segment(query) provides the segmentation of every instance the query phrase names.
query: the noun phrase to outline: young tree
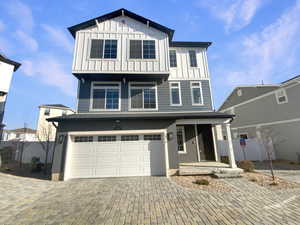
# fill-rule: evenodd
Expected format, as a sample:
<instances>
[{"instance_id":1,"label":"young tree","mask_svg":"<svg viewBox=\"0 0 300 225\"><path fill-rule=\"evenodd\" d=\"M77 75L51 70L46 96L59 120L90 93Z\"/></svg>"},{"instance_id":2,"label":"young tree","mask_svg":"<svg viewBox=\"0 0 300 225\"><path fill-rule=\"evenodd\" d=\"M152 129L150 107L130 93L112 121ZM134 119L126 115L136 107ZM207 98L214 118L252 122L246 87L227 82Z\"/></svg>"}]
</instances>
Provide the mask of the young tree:
<instances>
[{"instance_id":1,"label":"young tree","mask_svg":"<svg viewBox=\"0 0 300 225\"><path fill-rule=\"evenodd\" d=\"M51 124L49 123L48 123L45 125L40 127L38 131L37 132L37 137L38 141L42 147L42 148L45 152L46 156L45 157L45 165L44 172L46 175L47 171L47 164L49 152L50 152L51 144L53 141L55 137L55 132L54 132Z\"/></svg>"},{"instance_id":2,"label":"young tree","mask_svg":"<svg viewBox=\"0 0 300 225\"><path fill-rule=\"evenodd\" d=\"M284 141L284 140L278 132L276 132L270 128L259 128L258 130L260 134L259 140L260 139L262 143L265 148L268 159L270 170L272 177L273 181L275 181L274 169L273 167L274 149L274 145L278 144Z\"/></svg>"}]
</instances>

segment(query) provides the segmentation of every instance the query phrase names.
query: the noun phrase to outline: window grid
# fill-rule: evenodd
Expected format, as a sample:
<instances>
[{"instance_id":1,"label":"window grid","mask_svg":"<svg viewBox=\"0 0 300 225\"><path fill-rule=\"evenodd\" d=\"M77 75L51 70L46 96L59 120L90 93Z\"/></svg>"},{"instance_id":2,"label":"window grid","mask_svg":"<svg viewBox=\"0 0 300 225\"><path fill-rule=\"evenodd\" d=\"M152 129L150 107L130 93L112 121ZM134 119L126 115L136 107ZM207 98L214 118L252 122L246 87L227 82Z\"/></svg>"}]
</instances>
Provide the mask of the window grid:
<instances>
[{"instance_id":1,"label":"window grid","mask_svg":"<svg viewBox=\"0 0 300 225\"><path fill-rule=\"evenodd\" d=\"M276 95L277 103L280 104L287 103L288 101L286 91L283 89L282 89L278 91L277 90Z\"/></svg>"},{"instance_id":2,"label":"window grid","mask_svg":"<svg viewBox=\"0 0 300 225\"><path fill-rule=\"evenodd\" d=\"M91 104L91 109L94 110L104 110L113 111L120 110L120 84L118 83L110 83L112 84L106 83L94 83L92 86L92 96L93 96Z\"/></svg>"},{"instance_id":3,"label":"window grid","mask_svg":"<svg viewBox=\"0 0 300 225\"><path fill-rule=\"evenodd\" d=\"M93 136L76 136L74 141L77 142L93 142Z\"/></svg>"},{"instance_id":4,"label":"window grid","mask_svg":"<svg viewBox=\"0 0 300 225\"><path fill-rule=\"evenodd\" d=\"M189 50L190 64L191 67L197 67L197 63L196 52L195 50Z\"/></svg>"},{"instance_id":5,"label":"window grid","mask_svg":"<svg viewBox=\"0 0 300 225\"><path fill-rule=\"evenodd\" d=\"M137 110L153 110L157 109L157 95L156 90L157 92L156 85L154 84L130 84L129 92L130 94L130 109Z\"/></svg>"},{"instance_id":6,"label":"window grid","mask_svg":"<svg viewBox=\"0 0 300 225\"><path fill-rule=\"evenodd\" d=\"M101 58L110 59L116 59L117 57L117 40L113 40L109 39L106 40L102 39L92 39L91 41L90 58L93 59L103 59Z\"/></svg>"},{"instance_id":7,"label":"window grid","mask_svg":"<svg viewBox=\"0 0 300 225\"><path fill-rule=\"evenodd\" d=\"M129 58L132 59L155 59L156 57L155 41L153 40L130 40L129 52Z\"/></svg>"},{"instance_id":8,"label":"window grid","mask_svg":"<svg viewBox=\"0 0 300 225\"><path fill-rule=\"evenodd\" d=\"M171 82L170 85L170 97L171 105L176 106L180 106L181 104L181 96L180 83L178 82Z\"/></svg>"},{"instance_id":9,"label":"window grid","mask_svg":"<svg viewBox=\"0 0 300 225\"><path fill-rule=\"evenodd\" d=\"M191 82L191 91L192 101L192 105L203 105L203 95L201 86L201 82Z\"/></svg>"},{"instance_id":10,"label":"window grid","mask_svg":"<svg viewBox=\"0 0 300 225\"><path fill-rule=\"evenodd\" d=\"M116 140L116 136L98 136L98 142L115 142Z\"/></svg>"},{"instance_id":11,"label":"window grid","mask_svg":"<svg viewBox=\"0 0 300 225\"><path fill-rule=\"evenodd\" d=\"M137 135L122 135L121 137L121 141L135 141L139 140L139 136Z\"/></svg>"},{"instance_id":12,"label":"window grid","mask_svg":"<svg viewBox=\"0 0 300 225\"><path fill-rule=\"evenodd\" d=\"M170 67L177 67L177 63L176 50L170 50L169 53L170 63Z\"/></svg>"},{"instance_id":13,"label":"window grid","mask_svg":"<svg viewBox=\"0 0 300 225\"><path fill-rule=\"evenodd\" d=\"M161 140L161 135L159 134L154 134L152 135L144 135L144 140L151 140L149 141L154 140Z\"/></svg>"}]
</instances>

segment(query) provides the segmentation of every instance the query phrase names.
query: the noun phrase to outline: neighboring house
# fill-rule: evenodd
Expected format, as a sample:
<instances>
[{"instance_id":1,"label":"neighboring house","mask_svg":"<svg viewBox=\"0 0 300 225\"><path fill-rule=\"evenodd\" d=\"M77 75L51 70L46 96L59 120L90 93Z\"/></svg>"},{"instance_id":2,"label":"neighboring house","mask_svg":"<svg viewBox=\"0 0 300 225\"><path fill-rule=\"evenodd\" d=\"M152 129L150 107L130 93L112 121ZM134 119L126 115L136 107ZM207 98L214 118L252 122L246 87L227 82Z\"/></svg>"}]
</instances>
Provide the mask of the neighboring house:
<instances>
[{"instance_id":1,"label":"neighboring house","mask_svg":"<svg viewBox=\"0 0 300 225\"><path fill-rule=\"evenodd\" d=\"M19 128L17 129L8 130L6 129L3 130L2 141L22 141L31 142L36 141L36 130L34 130L30 128Z\"/></svg>"},{"instance_id":2,"label":"neighboring house","mask_svg":"<svg viewBox=\"0 0 300 225\"><path fill-rule=\"evenodd\" d=\"M9 91L11 81L13 73L14 72L19 68L21 64L17 62L11 60L6 57L2 54L0 52L0 138L2 135L2 131L5 126L3 123L4 112L5 110L5 106L7 95Z\"/></svg>"},{"instance_id":3,"label":"neighboring house","mask_svg":"<svg viewBox=\"0 0 300 225\"><path fill-rule=\"evenodd\" d=\"M236 87L222 105L219 110L223 112L237 115L232 123L232 133L235 138L258 139L260 141L265 142L269 137L270 148L274 150L275 156L278 159L293 160L300 160L300 148L299 144L300 124L300 75L279 84L269 85L241 86ZM226 134L219 135L219 137L227 138Z\"/></svg>"},{"instance_id":4,"label":"neighboring house","mask_svg":"<svg viewBox=\"0 0 300 225\"><path fill-rule=\"evenodd\" d=\"M60 104L47 104L43 105L39 105L39 116L38 120L37 129L38 140L41 141L45 141L50 140L48 141L53 141L55 140L56 130L55 126L51 123L47 121L48 118L69 115L74 113L74 111L70 108L64 105Z\"/></svg>"},{"instance_id":5,"label":"neighboring house","mask_svg":"<svg viewBox=\"0 0 300 225\"><path fill-rule=\"evenodd\" d=\"M213 111L211 84L207 61L206 51L212 42L189 42L173 41L174 30L135 14L125 9L121 9L68 28L75 40L75 46L72 73L78 80L77 110L75 114L48 119L51 122L58 122L57 142L52 170L52 179L62 179L66 180L74 178L133 176L146 176L157 175L166 176L177 171L181 162L215 161L219 159L214 138L214 128L216 124L226 124L230 139L230 123L232 115ZM229 142L229 158L231 167L236 168L231 142Z\"/></svg>"}]
</instances>

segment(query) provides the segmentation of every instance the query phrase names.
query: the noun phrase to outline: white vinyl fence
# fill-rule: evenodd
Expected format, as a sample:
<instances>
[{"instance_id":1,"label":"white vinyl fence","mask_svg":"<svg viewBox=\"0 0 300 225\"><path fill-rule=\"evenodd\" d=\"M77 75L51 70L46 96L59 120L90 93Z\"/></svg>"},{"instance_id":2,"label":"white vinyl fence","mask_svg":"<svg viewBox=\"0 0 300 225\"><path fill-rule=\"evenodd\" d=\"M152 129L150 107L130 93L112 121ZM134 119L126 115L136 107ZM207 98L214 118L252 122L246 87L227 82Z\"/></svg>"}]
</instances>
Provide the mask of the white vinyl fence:
<instances>
[{"instance_id":1,"label":"white vinyl fence","mask_svg":"<svg viewBox=\"0 0 300 225\"><path fill-rule=\"evenodd\" d=\"M233 143L234 153L236 161L238 161L245 160L246 156L246 160L257 161L261 161L266 160L268 159L267 152L265 146L262 144L256 139L247 139L246 141L245 154L245 158L244 156L242 147L240 145L240 140L238 139L233 139L232 141ZM228 141L226 140L219 140L217 144L218 144L218 151L221 157L222 156L228 156ZM272 153L272 159L275 159L275 155L273 150Z\"/></svg>"},{"instance_id":2,"label":"white vinyl fence","mask_svg":"<svg viewBox=\"0 0 300 225\"><path fill-rule=\"evenodd\" d=\"M33 157L37 157L41 159L40 160L43 164L45 161L46 153L42 147L41 143L37 142L25 142L24 145L22 158L22 162L25 163L30 163ZM50 142L49 146L49 150L47 160L48 164L52 162L52 158L53 152L54 142ZM15 160L17 161L21 161L21 152L22 146L21 142L18 146L16 153ZM46 145L45 141L44 144Z\"/></svg>"}]
</instances>

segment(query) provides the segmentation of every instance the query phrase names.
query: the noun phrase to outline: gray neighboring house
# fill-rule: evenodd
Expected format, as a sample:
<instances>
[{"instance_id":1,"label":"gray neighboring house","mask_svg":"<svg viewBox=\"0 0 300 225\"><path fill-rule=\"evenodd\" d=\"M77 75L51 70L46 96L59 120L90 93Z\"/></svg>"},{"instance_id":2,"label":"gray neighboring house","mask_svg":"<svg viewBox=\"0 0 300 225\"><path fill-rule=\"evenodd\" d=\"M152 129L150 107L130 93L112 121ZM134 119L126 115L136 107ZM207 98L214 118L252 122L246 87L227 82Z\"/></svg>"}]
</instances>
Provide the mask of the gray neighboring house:
<instances>
[{"instance_id":1,"label":"gray neighboring house","mask_svg":"<svg viewBox=\"0 0 300 225\"><path fill-rule=\"evenodd\" d=\"M58 123L55 150L52 171L52 180L66 180L74 178L142 176L168 176L178 170L180 163L186 162L213 161L219 161L215 139L215 125L220 124L225 124L230 137L230 122L233 116L225 113L215 112L213 108L210 75L208 69L206 51L212 42L195 42L173 41L174 30L135 14L125 9L115 11L68 28L75 41L74 55L72 73L78 81L77 110L75 114L46 119L50 122ZM229 148L230 167L236 168L232 146L230 143Z\"/></svg>"},{"instance_id":2,"label":"gray neighboring house","mask_svg":"<svg viewBox=\"0 0 300 225\"><path fill-rule=\"evenodd\" d=\"M237 115L232 123L232 131L233 137L238 138L242 137L254 139L255 138L262 141L269 137L271 138L272 146L276 159L291 160L300 160L300 147L299 143L300 135L300 74L290 79L279 84L269 85L243 86L236 87L222 105L219 110L221 112L228 113ZM226 134L221 135L226 139Z\"/></svg>"},{"instance_id":3,"label":"gray neighboring house","mask_svg":"<svg viewBox=\"0 0 300 225\"><path fill-rule=\"evenodd\" d=\"M0 137L2 137L2 133L3 129L5 126L3 123L4 112L5 110L5 105L10 86L11 81L13 73L14 72L19 68L21 64L10 59L9 59L1 53L0 54Z\"/></svg>"}]
</instances>

